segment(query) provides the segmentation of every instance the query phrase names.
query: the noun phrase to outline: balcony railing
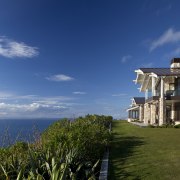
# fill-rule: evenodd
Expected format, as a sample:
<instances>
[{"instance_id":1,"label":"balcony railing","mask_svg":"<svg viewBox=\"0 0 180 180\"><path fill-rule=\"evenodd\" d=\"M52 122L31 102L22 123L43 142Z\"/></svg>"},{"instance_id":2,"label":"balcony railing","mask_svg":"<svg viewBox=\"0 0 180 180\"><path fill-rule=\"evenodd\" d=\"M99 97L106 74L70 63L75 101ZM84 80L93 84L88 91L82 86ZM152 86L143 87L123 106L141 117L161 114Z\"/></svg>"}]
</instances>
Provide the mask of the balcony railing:
<instances>
[{"instance_id":1,"label":"balcony railing","mask_svg":"<svg viewBox=\"0 0 180 180\"><path fill-rule=\"evenodd\" d=\"M165 99L168 100L176 100L174 99L180 100L180 90L167 90L164 95ZM156 92L155 96L150 96L144 101L149 102L156 100L157 100L161 97L160 96L159 92Z\"/></svg>"},{"instance_id":2,"label":"balcony railing","mask_svg":"<svg viewBox=\"0 0 180 180\"><path fill-rule=\"evenodd\" d=\"M167 90L165 94L165 96L176 96L178 93L178 91L172 90Z\"/></svg>"}]
</instances>

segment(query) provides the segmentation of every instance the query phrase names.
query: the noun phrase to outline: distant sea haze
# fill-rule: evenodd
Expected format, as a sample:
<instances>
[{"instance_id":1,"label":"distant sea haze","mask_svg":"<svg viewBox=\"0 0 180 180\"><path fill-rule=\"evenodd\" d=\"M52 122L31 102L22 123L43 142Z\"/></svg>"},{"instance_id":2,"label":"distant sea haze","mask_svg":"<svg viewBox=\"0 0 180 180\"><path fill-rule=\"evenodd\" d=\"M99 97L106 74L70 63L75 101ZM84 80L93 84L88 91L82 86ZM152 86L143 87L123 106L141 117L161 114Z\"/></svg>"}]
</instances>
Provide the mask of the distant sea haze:
<instances>
[{"instance_id":1,"label":"distant sea haze","mask_svg":"<svg viewBox=\"0 0 180 180\"><path fill-rule=\"evenodd\" d=\"M47 119L40 119L36 118L38 119L1 119L0 122L0 147L10 145L17 141L21 141L30 142L34 141L35 138L41 133L50 125L54 122L60 119L55 118Z\"/></svg>"}]
</instances>

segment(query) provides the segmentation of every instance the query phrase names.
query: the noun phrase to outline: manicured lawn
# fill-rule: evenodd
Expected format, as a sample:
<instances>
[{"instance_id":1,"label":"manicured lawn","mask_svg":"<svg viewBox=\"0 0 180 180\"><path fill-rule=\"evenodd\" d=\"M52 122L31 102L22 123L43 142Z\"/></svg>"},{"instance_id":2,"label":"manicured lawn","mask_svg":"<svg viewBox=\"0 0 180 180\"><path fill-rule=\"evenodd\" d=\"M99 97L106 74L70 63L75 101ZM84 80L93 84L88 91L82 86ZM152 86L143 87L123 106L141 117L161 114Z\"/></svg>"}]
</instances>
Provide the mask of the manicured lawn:
<instances>
[{"instance_id":1,"label":"manicured lawn","mask_svg":"<svg viewBox=\"0 0 180 180\"><path fill-rule=\"evenodd\" d=\"M123 179L131 179L142 180L146 179L153 180L180 180L180 129L170 128L141 128L134 125L130 124L125 121L113 121L113 141L111 146L110 155L110 169L109 178L110 180Z\"/></svg>"}]
</instances>

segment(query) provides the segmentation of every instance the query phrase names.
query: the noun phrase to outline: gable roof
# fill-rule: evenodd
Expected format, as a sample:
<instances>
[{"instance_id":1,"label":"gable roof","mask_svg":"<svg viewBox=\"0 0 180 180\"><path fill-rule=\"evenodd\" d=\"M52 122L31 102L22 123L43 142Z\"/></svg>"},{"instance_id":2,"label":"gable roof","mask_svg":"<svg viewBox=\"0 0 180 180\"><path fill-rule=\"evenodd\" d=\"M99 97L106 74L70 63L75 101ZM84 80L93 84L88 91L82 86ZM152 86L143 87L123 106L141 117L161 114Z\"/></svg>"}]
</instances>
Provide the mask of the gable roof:
<instances>
[{"instance_id":1,"label":"gable roof","mask_svg":"<svg viewBox=\"0 0 180 180\"><path fill-rule=\"evenodd\" d=\"M134 100L137 105L145 104L145 97L133 97Z\"/></svg>"},{"instance_id":2,"label":"gable roof","mask_svg":"<svg viewBox=\"0 0 180 180\"><path fill-rule=\"evenodd\" d=\"M146 74L147 73L153 73L157 75L158 76L180 76L180 68L140 68L141 71Z\"/></svg>"}]
</instances>

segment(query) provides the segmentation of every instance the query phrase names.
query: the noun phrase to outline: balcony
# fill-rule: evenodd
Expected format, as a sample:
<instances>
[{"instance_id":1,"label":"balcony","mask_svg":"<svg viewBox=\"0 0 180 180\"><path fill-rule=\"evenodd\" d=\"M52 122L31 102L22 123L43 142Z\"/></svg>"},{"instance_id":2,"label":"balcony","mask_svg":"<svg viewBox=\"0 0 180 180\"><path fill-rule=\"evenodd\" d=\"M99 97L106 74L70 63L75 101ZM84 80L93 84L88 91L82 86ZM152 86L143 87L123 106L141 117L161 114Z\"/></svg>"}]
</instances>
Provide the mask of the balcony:
<instances>
[{"instance_id":1,"label":"balcony","mask_svg":"<svg viewBox=\"0 0 180 180\"><path fill-rule=\"evenodd\" d=\"M165 99L167 100L178 101L179 103L180 99L180 90L167 90L164 95ZM158 93L157 91L155 96L150 96L144 101L147 103L149 103L153 101L159 100L160 96L159 91Z\"/></svg>"}]
</instances>

